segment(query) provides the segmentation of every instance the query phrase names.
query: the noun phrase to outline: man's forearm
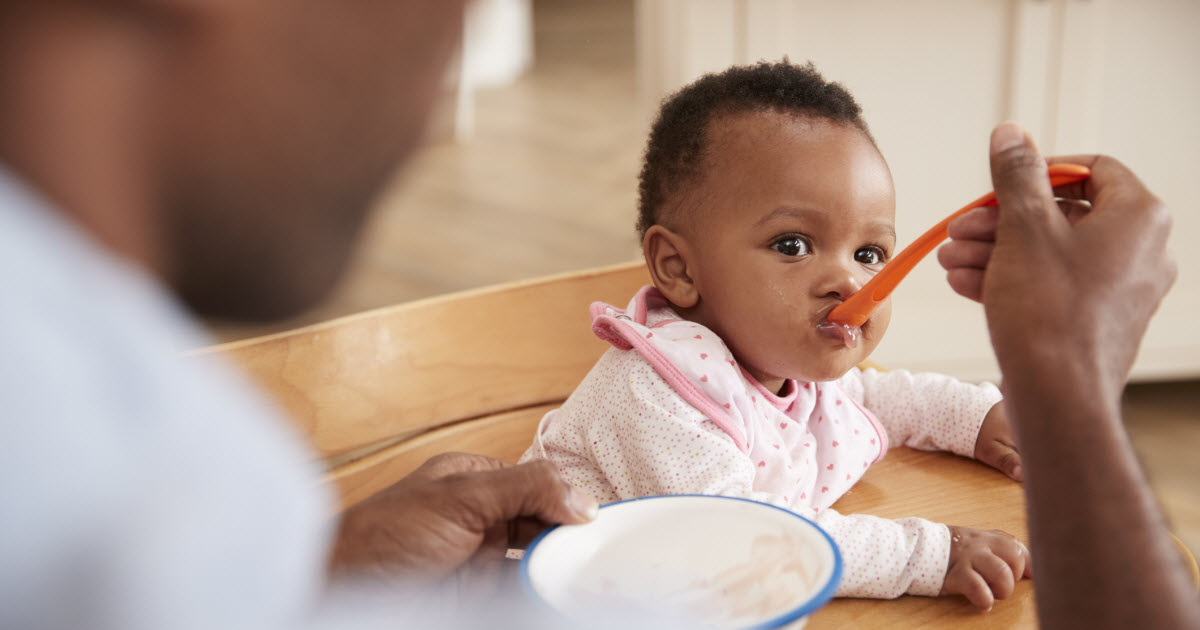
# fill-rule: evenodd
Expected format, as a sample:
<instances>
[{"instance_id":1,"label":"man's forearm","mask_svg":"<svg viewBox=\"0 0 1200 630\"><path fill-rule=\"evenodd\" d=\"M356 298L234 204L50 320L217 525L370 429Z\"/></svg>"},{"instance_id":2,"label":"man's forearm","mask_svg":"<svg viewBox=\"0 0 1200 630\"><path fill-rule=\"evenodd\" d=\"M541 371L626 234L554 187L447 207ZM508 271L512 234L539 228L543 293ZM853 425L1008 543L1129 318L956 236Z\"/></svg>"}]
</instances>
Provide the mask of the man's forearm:
<instances>
[{"instance_id":1,"label":"man's forearm","mask_svg":"<svg viewBox=\"0 0 1200 630\"><path fill-rule=\"evenodd\" d=\"M1008 382L1007 407L1016 433L1025 472L1025 486L1040 620L1043 628L1171 628L1200 627L1200 602L1171 543L1162 517L1144 479L1120 421L1119 404L1114 395L1090 391L1086 380L1063 379L1037 378L1029 373Z\"/></svg>"}]
</instances>

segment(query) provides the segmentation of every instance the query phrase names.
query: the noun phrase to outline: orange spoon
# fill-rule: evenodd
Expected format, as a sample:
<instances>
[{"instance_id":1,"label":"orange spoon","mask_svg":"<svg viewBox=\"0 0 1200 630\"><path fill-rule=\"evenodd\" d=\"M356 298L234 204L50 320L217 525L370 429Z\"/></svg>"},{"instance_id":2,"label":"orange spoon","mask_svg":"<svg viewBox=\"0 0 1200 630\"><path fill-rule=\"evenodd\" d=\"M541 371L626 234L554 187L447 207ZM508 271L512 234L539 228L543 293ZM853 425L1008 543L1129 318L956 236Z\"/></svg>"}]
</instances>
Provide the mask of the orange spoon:
<instances>
[{"instance_id":1,"label":"orange spoon","mask_svg":"<svg viewBox=\"0 0 1200 630\"><path fill-rule=\"evenodd\" d=\"M915 266L922 259L947 237L947 225L954 219L977 207L996 205L995 192L990 192L955 212L929 230L902 251L865 285L830 312L827 317L828 321L841 326L858 327L865 323L880 305L894 290L898 284ZM1054 164L1047 169L1052 188L1084 180L1090 176L1090 171L1087 167L1071 164Z\"/></svg>"}]
</instances>

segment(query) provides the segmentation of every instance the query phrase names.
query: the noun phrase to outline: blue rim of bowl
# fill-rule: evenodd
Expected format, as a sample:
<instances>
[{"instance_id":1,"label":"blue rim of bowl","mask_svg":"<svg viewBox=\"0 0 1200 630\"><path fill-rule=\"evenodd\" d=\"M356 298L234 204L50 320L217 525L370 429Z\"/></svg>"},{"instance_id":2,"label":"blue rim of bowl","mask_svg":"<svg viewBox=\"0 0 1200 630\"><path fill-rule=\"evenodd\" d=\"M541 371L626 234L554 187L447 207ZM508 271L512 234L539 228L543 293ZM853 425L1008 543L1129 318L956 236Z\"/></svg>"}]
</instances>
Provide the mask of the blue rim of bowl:
<instances>
[{"instance_id":1,"label":"blue rim of bowl","mask_svg":"<svg viewBox=\"0 0 1200 630\"><path fill-rule=\"evenodd\" d=\"M815 611L832 599L841 578L843 570L843 562L839 547L825 530L811 520L790 510L767 503L746 498L696 494L683 494L681 495L655 495L612 502L601 506L601 510L620 504L658 499L682 497L699 497L707 499L722 499L752 503L781 511L804 522L821 535L828 543L833 554L834 565L828 581L818 592L798 607L773 618L752 626L744 627L737 630L771 630L788 624ZM519 577L521 588L528 597L537 603L539 607L560 617L566 617L565 613L551 606L535 589L529 576L529 563L532 553L544 538L560 527L556 525L547 529L537 536L526 548L519 565Z\"/></svg>"}]
</instances>

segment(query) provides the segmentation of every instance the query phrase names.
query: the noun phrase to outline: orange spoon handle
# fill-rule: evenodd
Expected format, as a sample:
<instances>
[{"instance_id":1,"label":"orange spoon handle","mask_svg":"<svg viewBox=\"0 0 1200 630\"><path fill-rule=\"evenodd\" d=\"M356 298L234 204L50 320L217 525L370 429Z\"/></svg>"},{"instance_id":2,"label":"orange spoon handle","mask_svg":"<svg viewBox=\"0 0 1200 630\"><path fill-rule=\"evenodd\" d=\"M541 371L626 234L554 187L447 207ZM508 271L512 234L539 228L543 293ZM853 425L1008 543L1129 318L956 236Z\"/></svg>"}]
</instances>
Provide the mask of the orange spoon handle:
<instances>
[{"instance_id":1,"label":"orange spoon handle","mask_svg":"<svg viewBox=\"0 0 1200 630\"><path fill-rule=\"evenodd\" d=\"M954 219L975 208L996 204L995 192L990 192L953 213L927 231L902 251L864 286L831 311L827 318L831 323L857 327L866 322L879 306L922 259L947 238L947 226ZM1053 187L1081 181L1090 176L1090 170L1084 166L1069 164L1055 164L1048 168L1049 179Z\"/></svg>"}]
</instances>

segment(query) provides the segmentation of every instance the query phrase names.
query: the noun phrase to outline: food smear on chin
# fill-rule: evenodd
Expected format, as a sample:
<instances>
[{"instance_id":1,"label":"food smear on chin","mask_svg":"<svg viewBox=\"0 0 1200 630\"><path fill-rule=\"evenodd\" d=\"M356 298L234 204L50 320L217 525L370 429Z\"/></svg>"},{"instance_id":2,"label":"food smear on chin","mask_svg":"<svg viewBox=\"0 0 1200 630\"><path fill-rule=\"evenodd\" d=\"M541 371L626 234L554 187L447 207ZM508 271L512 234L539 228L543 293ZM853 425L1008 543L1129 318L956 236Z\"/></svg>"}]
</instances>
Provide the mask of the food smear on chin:
<instances>
[{"instance_id":1,"label":"food smear on chin","mask_svg":"<svg viewBox=\"0 0 1200 630\"><path fill-rule=\"evenodd\" d=\"M840 340L848 348L852 349L857 347L861 331L859 327L825 321L818 325L818 330L823 334L833 339Z\"/></svg>"}]
</instances>

